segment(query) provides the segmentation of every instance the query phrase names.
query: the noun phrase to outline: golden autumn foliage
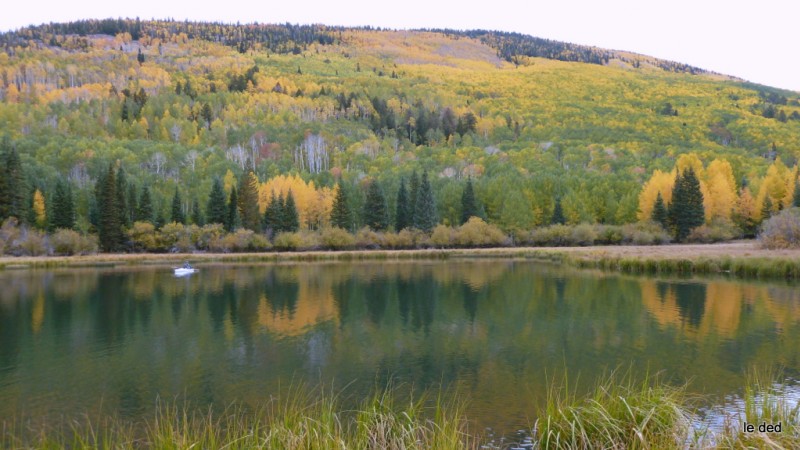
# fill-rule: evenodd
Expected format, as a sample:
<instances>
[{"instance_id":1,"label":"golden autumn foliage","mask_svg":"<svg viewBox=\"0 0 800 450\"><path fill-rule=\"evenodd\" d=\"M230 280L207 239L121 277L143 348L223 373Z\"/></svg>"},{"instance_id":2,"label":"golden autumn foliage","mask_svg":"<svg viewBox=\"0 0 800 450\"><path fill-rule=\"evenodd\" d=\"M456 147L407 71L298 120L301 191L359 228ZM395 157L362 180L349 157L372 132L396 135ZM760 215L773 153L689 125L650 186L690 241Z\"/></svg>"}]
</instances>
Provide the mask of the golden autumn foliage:
<instances>
[{"instance_id":1,"label":"golden autumn foliage","mask_svg":"<svg viewBox=\"0 0 800 450\"><path fill-rule=\"evenodd\" d=\"M47 226L47 222L45 200L43 195L39 189L36 189L34 193L33 200L33 205L32 205L35 217L35 223L38 228L43 229Z\"/></svg>"},{"instance_id":2,"label":"golden autumn foliage","mask_svg":"<svg viewBox=\"0 0 800 450\"><path fill-rule=\"evenodd\" d=\"M674 170L666 173L656 169L650 179L645 183L639 196L639 203L638 220L643 221L650 220L655 202L659 193L660 193L664 202L668 206L671 202L673 188L676 174Z\"/></svg>"},{"instance_id":3,"label":"golden autumn foliage","mask_svg":"<svg viewBox=\"0 0 800 450\"><path fill-rule=\"evenodd\" d=\"M707 223L716 218L730 220L735 205L737 201L735 177L734 179L732 168L728 161L720 159L715 159L707 168L705 174L705 180L701 180L701 191L704 182L707 190L703 192L704 196L704 204Z\"/></svg>"},{"instance_id":4,"label":"golden autumn foliage","mask_svg":"<svg viewBox=\"0 0 800 450\"><path fill-rule=\"evenodd\" d=\"M692 168L698 177L703 198L706 223L718 220L731 221L736 213L740 219L758 217L763 199L767 192L774 193L773 200L778 197L784 206L791 202L792 174L796 174L796 169L791 171L778 160L771 166L766 179L762 182L758 199L753 199L748 188L741 191L744 198L737 194L737 187L731 164L727 160L719 158L713 160L708 166L704 167L701 159L695 153L683 154L677 159L675 168L669 174L656 169L651 177L644 185L639 197L639 220L649 220L659 192L668 207L671 201L676 172Z\"/></svg>"},{"instance_id":5,"label":"golden autumn foliage","mask_svg":"<svg viewBox=\"0 0 800 450\"><path fill-rule=\"evenodd\" d=\"M306 183L300 176L296 175L280 175L260 184L258 197L259 211L263 214L272 199L273 193L276 198L281 197L286 198L290 190L297 208L300 225L302 229L319 228L328 224L337 188L316 187L313 181Z\"/></svg>"},{"instance_id":6,"label":"golden autumn foliage","mask_svg":"<svg viewBox=\"0 0 800 450\"><path fill-rule=\"evenodd\" d=\"M797 178L797 166L791 169L786 166L778 157L769 167L765 176L761 183L759 191L756 200L760 212L766 197L769 196L773 207L773 212L787 207L791 205L793 198L794 183Z\"/></svg>"}]
</instances>

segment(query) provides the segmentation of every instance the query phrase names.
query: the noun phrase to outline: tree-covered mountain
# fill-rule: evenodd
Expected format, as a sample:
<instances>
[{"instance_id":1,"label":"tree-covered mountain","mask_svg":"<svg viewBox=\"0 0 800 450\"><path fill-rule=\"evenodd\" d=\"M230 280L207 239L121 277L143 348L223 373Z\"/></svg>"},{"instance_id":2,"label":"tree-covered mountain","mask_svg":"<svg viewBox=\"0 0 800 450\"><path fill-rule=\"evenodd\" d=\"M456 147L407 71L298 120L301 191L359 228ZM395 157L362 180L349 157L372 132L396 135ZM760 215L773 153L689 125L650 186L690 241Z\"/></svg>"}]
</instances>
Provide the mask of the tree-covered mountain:
<instances>
[{"instance_id":1,"label":"tree-covered mountain","mask_svg":"<svg viewBox=\"0 0 800 450\"><path fill-rule=\"evenodd\" d=\"M23 191L31 208L36 191L50 210L58 187L73 193L77 228L87 230L99 225L97 182L107 180L110 167L125 172L120 204L131 205L147 186L153 221L171 218L177 191L183 218L209 216L206 206L216 177L223 181L225 199L251 170L255 176L260 215L264 215L272 198L293 196L301 228L327 226L339 184L346 189L354 230L367 223L361 213L374 180L385 197L388 224L394 224L400 183L409 186L413 173L428 173L438 223L462 224L462 194L469 179L484 218L509 232L552 223L555 210L568 223L630 223L646 217L659 192L669 207L668 183L650 183L655 174L667 178L681 155L696 154L701 166L695 172L713 207L728 211L712 217L732 218L736 199L724 200L704 167L723 159L729 166L722 174L735 197L746 187L760 211L767 196L774 208L792 201L766 188L769 167L792 183L800 150L800 105L797 93L748 83L686 65L633 54L502 32L438 30L403 31L309 25L232 24L111 19L34 26L0 34L0 134L8 137L3 146L18 153L24 172ZM662 187L643 192L643 184Z\"/></svg>"}]
</instances>

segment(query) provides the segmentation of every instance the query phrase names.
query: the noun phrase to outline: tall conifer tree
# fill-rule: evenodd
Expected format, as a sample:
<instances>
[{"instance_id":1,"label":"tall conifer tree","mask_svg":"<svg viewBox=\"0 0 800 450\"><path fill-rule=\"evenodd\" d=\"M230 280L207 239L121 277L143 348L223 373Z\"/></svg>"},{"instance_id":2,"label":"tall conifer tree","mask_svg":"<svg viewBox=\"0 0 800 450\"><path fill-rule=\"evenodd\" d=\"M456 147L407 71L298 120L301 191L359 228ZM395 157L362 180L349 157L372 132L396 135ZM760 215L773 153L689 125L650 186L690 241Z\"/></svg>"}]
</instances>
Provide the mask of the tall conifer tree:
<instances>
[{"instance_id":1,"label":"tall conifer tree","mask_svg":"<svg viewBox=\"0 0 800 450\"><path fill-rule=\"evenodd\" d=\"M431 185L429 181L427 171L424 171L421 180L415 208L415 221L414 226L420 230L425 232L429 232L437 225L437 215L435 201Z\"/></svg>"},{"instance_id":2,"label":"tall conifer tree","mask_svg":"<svg viewBox=\"0 0 800 450\"><path fill-rule=\"evenodd\" d=\"M273 233L277 233L281 232L281 222L283 215L282 207L281 203L275 195L275 191L272 191L270 201L265 210L263 223L266 231L270 231Z\"/></svg>"},{"instance_id":3,"label":"tall conifer tree","mask_svg":"<svg viewBox=\"0 0 800 450\"><path fill-rule=\"evenodd\" d=\"M386 230L389 224L388 211L385 196L381 187L377 180L372 180L368 188L363 211L363 220L365 225L376 231Z\"/></svg>"},{"instance_id":4,"label":"tall conifer tree","mask_svg":"<svg viewBox=\"0 0 800 450\"><path fill-rule=\"evenodd\" d=\"M566 219L564 215L561 200L558 196L555 200L554 208L550 224L560 224L562 225L566 223Z\"/></svg>"},{"instance_id":5,"label":"tall conifer tree","mask_svg":"<svg viewBox=\"0 0 800 450\"><path fill-rule=\"evenodd\" d=\"M684 241L691 231L704 223L704 216L703 195L700 189L700 185L693 169L690 167L677 175L674 188L673 187L672 201L669 211L670 224L674 229L675 237L677 241Z\"/></svg>"},{"instance_id":6,"label":"tall conifer tree","mask_svg":"<svg viewBox=\"0 0 800 450\"><path fill-rule=\"evenodd\" d=\"M238 211L238 198L237 193L235 185L231 190L227 207L227 213L226 218L225 227L228 232L233 231L241 225L240 217Z\"/></svg>"},{"instance_id":7,"label":"tall conifer tree","mask_svg":"<svg viewBox=\"0 0 800 450\"><path fill-rule=\"evenodd\" d=\"M198 200L194 197L192 203L191 219L192 223L197 226L202 227L205 223L202 211L199 204Z\"/></svg>"},{"instance_id":8,"label":"tall conifer tree","mask_svg":"<svg viewBox=\"0 0 800 450\"><path fill-rule=\"evenodd\" d=\"M99 222L98 233L100 247L107 252L111 252L120 250L124 241L124 237L120 220L116 175L113 165L109 165L108 171L102 179L98 181L99 186L96 188L97 194L97 201L99 213Z\"/></svg>"},{"instance_id":9,"label":"tall conifer tree","mask_svg":"<svg viewBox=\"0 0 800 450\"><path fill-rule=\"evenodd\" d=\"M141 195L140 196L136 213L136 221L154 223L154 219L152 201L149 189L146 184L142 189Z\"/></svg>"},{"instance_id":10,"label":"tall conifer tree","mask_svg":"<svg viewBox=\"0 0 800 450\"><path fill-rule=\"evenodd\" d=\"M179 192L178 188L176 187L171 206L171 212L170 221L175 223L186 224L186 217L183 210L182 205L182 199Z\"/></svg>"},{"instance_id":11,"label":"tall conifer tree","mask_svg":"<svg viewBox=\"0 0 800 450\"><path fill-rule=\"evenodd\" d=\"M341 228L345 230L350 230L352 226L352 216L348 202L347 189L343 183L339 182L331 213L331 223L333 226Z\"/></svg>"},{"instance_id":12,"label":"tall conifer tree","mask_svg":"<svg viewBox=\"0 0 800 450\"><path fill-rule=\"evenodd\" d=\"M209 224L221 224L223 225L227 223L226 218L227 214L226 201L222 180L218 177L215 177L213 181L211 192L210 192L206 211L207 219Z\"/></svg>"},{"instance_id":13,"label":"tall conifer tree","mask_svg":"<svg viewBox=\"0 0 800 450\"><path fill-rule=\"evenodd\" d=\"M657 196L651 216L651 220L659 224L666 229L668 225L668 212L660 192L657 195Z\"/></svg>"},{"instance_id":14,"label":"tall conifer tree","mask_svg":"<svg viewBox=\"0 0 800 450\"><path fill-rule=\"evenodd\" d=\"M462 194L461 203L462 209L461 220L461 224L465 223L472 217L480 217L480 210L475 195L471 178L468 178L465 188Z\"/></svg>"},{"instance_id":15,"label":"tall conifer tree","mask_svg":"<svg viewBox=\"0 0 800 450\"><path fill-rule=\"evenodd\" d=\"M74 227L75 219L74 204L71 189L63 180L59 179L56 184L52 202L52 216L50 224L52 230L61 229L71 229Z\"/></svg>"},{"instance_id":16,"label":"tall conifer tree","mask_svg":"<svg viewBox=\"0 0 800 450\"><path fill-rule=\"evenodd\" d=\"M245 228L256 232L260 231L261 225L261 218L258 209L258 179L252 171L242 176L237 194L238 207L242 225Z\"/></svg>"},{"instance_id":17,"label":"tall conifer tree","mask_svg":"<svg viewBox=\"0 0 800 450\"><path fill-rule=\"evenodd\" d=\"M29 192L25 182L21 161L17 152L7 135L5 135L0 143L0 174L3 180L0 186L0 221L10 217L15 217L21 222L25 222L27 218L27 196Z\"/></svg>"},{"instance_id":18,"label":"tall conifer tree","mask_svg":"<svg viewBox=\"0 0 800 450\"><path fill-rule=\"evenodd\" d=\"M409 184L409 209L410 215L409 226L416 227L417 219L417 210L416 205L418 200L419 194L419 187L420 183L418 175L415 169L410 179Z\"/></svg>"},{"instance_id":19,"label":"tall conifer tree","mask_svg":"<svg viewBox=\"0 0 800 450\"><path fill-rule=\"evenodd\" d=\"M283 209L283 222L282 231L289 232L295 232L299 230L299 216L296 207L293 194L291 190L289 190L285 202Z\"/></svg>"},{"instance_id":20,"label":"tall conifer tree","mask_svg":"<svg viewBox=\"0 0 800 450\"><path fill-rule=\"evenodd\" d=\"M412 226L409 194L405 185L405 180L401 178L401 181L397 196L395 220L395 230L398 232L408 227Z\"/></svg>"}]
</instances>

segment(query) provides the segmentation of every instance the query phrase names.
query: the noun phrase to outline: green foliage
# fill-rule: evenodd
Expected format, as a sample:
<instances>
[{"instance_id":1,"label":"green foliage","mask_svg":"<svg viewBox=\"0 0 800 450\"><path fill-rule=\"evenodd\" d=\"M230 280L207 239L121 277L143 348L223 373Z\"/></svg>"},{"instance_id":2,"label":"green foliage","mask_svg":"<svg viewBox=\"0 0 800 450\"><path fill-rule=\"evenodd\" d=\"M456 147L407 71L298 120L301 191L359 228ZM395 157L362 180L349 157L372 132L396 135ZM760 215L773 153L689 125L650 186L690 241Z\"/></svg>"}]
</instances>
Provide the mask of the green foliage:
<instances>
[{"instance_id":1,"label":"green foliage","mask_svg":"<svg viewBox=\"0 0 800 450\"><path fill-rule=\"evenodd\" d=\"M659 224L664 227L668 227L668 212L660 192L659 192L656 199L651 216L651 220Z\"/></svg>"},{"instance_id":2,"label":"green foliage","mask_svg":"<svg viewBox=\"0 0 800 450\"><path fill-rule=\"evenodd\" d=\"M282 210L280 231L287 232L297 232L299 229L299 220L293 194L291 190L289 190Z\"/></svg>"},{"instance_id":3,"label":"green foliage","mask_svg":"<svg viewBox=\"0 0 800 450\"><path fill-rule=\"evenodd\" d=\"M428 172L424 170L414 204L415 209L414 218L414 227L425 232L429 232L433 229L437 222L437 215L433 192L431 185L428 179Z\"/></svg>"},{"instance_id":4,"label":"green foliage","mask_svg":"<svg viewBox=\"0 0 800 450\"><path fill-rule=\"evenodd\" d=\"M396 200L395 217L395 230L399 232L411 226L412 226L412 218L411 203L408 191L406 188L405 179L401 178Z\"/></svg>"},{"instance_id":5,"label":"green foliage","mask_svg":"<svg viewBox=\"0 0 800 450\"><path fill-rule=\"evenodd\" d=\"M176 186L175 192L172 199L170 221L176 223L182 224L186 224L186 217L183 211L182 199L180 195L179 191Z\"/></svg>"},{"instance_id":6,"label":"green foliage","mask_svg":"<svg viewBox=\"0 0 800 450\"><path fill-rule=\"evenodd\" d=\"M562 207L560 198L556 198L555 200L552 217L550 223L553 224L560 224L562 225L566 223L566 219L565 219Z\"/></svg>"},{"instance_id":7,"label":"green foliage","mask_svg":"<svg viewBox=\"0 0 800 450\"><path fill-rule=\"evenodd\" d=\"M672 202L670 206L669 214L670 222L674 230L676 240L680 242L686 239L692 229L696 228L704 223L704 218L703 195L700 189L700 184L693 169L689 167L682 172L676 175L676 179L672 194Z\"/></svg>"},{"instance_id":8,"label":"green foliage","mask_svg":"<svg viewBox=\"0 0 800 450\"><path fill-rule=\"evenodd\" d=\"M228 203L227 208L227 212L226 216L225 227L226 231L232 231L236 229L241 226L241 222L238 205L238 198L237 194L236 187L233 187L230 194Z\"/></svg>"},{"instance_id":9,"label":"green foliage","mask_svg":"<svg viewBox=\"0 0 800 450\"><path fill-rule=\"evenodd\" d=\"M75 224L75 211L72 191L67 183L59 179L56 184L52 202L52 210L50 224L52 230L63 229L72 229Z\"/></svg>"},{"instance_id":10,"label":"green foliage","mask_svg":"<svg viewBox=\"0 0 800 450\"><path fill-rule=\"evenodd\" d=\"M333 227L337 227L346 230L351 230L353 226L352 214L348 202L347 189L343 183L339 182L331 213L331 223Z\"/></svg>"},{"instance_id":11,"label":"green foliage","mask_svg":"<svg viewBox=\"0 0 800 450\"><path fill-rule=\"evenodd\" d=\"M377 180L372 180L369 184L367 188L366 200L364 204L363 215L363 223L375 231L383 231L388 228L389 222L388 208L383 190Z\"/></svg>"},{"instance_id":12,"label":"green foliage","mask_svg":"<svg viewBox=\"0 0 800 450\"><path fill-rule=\"evenodd\" d=\"M203 226L205 224L205 220L201 209L198 201L195 197L192 202L191 211L191 220L192 224L199 226Z\"/></svg>"},{"instance_id":13,"label":"green foliage","mask_svg":"<svg viewBox=\"0 0 800 450\"><path fill-rule=\"evenodd\" d=\"M471 178L468 178L467 183L464 189L461 200L461 224L465 224L473 217L480 217L480 210L475 195Z\"/></svg>"},{"instance_id":14,"label":"green foliage","mask_svg":"<svg viewBox=\"0 0 800 450\"><path fill-rule=\"evenodd\" d=\"M121 250L124 243L124 238L122 228L119 200L117 193L117 189L116 172L113 166L109 165L108 170L103 178L98 181L96 195L99 212L98 237L100 246L104 251L109 252L117 251Z\"/></svg>"},{"instance_id":15,"label":"green foliage","mask_svg":"<svg viewBox=\"0 0 800 450\"><path fill-rule=\"evenodd\" d=\"M214 177L212 188L208 200L206 212L208 223L213 224L223 224L227 223L226 216L227 214L226 201L221 178L217 176L218 177Z\"/></svg>"},{"instance_id":16,"label":"green foliage","mask_svg":"<svg viewBox=\"0 0 800 450\"><path fill-rule=\"evenodd\" d=\"M142 189L142 191L138 202L138 206L136 212L135 221L148 222L153 223L154 217L151 197L149 188L145 185Z\"/></svg>"},{"instance_id":17,"label":"green foliage","mask_svg":"<svg viewBox=\"0 0 800 450\"><path fill-rule=\"evenodd\" d=\"M0 142L0 178L3 178L0 182L0 220L4 220L10 217L14 217L19 220L23 220L27 217L26 198L26 185L21 161L18 152L11 142L9 136L5 134Z\"/></svg>"},{"instance_id":18,"label":"green foliage","mask_svg":"<svg viewBox=\"0 0 800 450\"><path fill-rule=\"evenodd\" d=\"M247 229L254 231L260 231L261 227L261 218L258 209L258 180L253 172L249 172L241 177L237 194L237 200L238 210L242 226Z\"/></svg>"}]
</instances>

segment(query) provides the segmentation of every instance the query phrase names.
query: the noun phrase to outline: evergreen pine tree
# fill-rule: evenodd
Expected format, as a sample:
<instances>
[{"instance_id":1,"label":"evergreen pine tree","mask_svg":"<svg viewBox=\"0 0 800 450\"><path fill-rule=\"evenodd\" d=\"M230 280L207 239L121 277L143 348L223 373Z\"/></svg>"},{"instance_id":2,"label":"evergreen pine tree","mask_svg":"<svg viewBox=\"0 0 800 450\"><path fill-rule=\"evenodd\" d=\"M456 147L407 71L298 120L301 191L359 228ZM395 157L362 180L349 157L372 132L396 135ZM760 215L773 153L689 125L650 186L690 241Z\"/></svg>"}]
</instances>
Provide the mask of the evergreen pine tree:
<instances>
[{"instance_id":1,"label":"evergreen pine tree","mask_svg":"<svg viewBox=\"0 0 800 450\"><path fill-rule=\"evenodd\" d=\"M276 196L274 191L272 191L270 201L265 210L263 224L266 231L270 231L275 234L281 231L281 221L283 213L280 202Z\"/></svg>"},{"instance_id":2,"label":"evergreen pine tree","mask_svg":"<svg viewBox=\"0 0 800 450\"><path fill-rule=\"evenodd\" d=\"M172 200L170 221L175 223L186 224L186 217L183 211L182 206L182 199L179 192L177 186Z\"/></svg>"},{"instance_id":3,"label":"evergreen pine tree","mask_svg":"<svg viewBox=\"0 0 800 450\"><path fill-rule=\"evenodd\" d=\"M160 208L156 208L156 211L154 221L154 227L159 230L167 223L163 208L158 207Z\"/></svg>"},{"instance_id":4,"label":"evergreen pine tree","mask_svg":"<svg viewBox=\"0 0 800 450\"><path fill-rule=\"evenodd\" d=\"M227 208L227 212L225 224L225 229L230 232L235 230L241 223L238 211L238 198L237 194L236 187L232 187Z\"/></svg>"},{"instance_id":5,"label":"evergreen pine tree","mask_svg":"<svg viewBox=\"0 0 800 450\"><path fill-rule=\"evenodd\" d=\"M261 219L258 208L258 179L252 171L246 174L241 178L237 195L238 207L242 225L245 228L257 232L261 230Z\"/></svg>"},{"instance_id":6,"label":"evergreen pine tree","mask_svg":"<svg viewBox=\"0 0 800 450\"><path fill-rule=\"evenodd\" d=\"M795 207L800 207L800 183L798 183L795 179L794 186L793 197L793 201L792 206Z\"/></svg>"},{"instance_id":7,"label":"evergreen pine tree","mask_svg":"<svg viewBox=\"0 0 800 450\"><path fill-rule=\"evenodd\" d=\"M286 232L286 223L285 206L286 206L283 194L280 194L275 204L276 232Z\"/></svg>"},{"instance_id":8,"label":"evergreen pine tree","mask_svg":"<svg viewBox=\"0 0 800 450\"><path fill-rule=\"evenodd\" d=\"M290 232L295 232L299 230L299 216L296 207L293 195L291 190L289 190L284 206L282 215L284 219L283 227L283 231Z\"/></svg>"},{"instance_id":9,"label":"evergreen pine tree","mask_svg":"<svg viewBox=\"0 0 800 450\"><path fill-rule=\"evenodd\" d=\"M206 213L209 224L227 224L226 220L227 212L225 195L222 181L219 177L215 177L213 183L211 191L209 196Z\"/></svg>"},{"instance_id":10,"label":"evergreen pine tree","mask_svg":"<svg viewBox=\"0 0 800 450\"><path fill-rule=\"evenodd\" d=\"M154 223L153 208L149 189L146 185L142 187L142 191L140 196L136 213L136 221Z\"/></svg>"},{"instance_id":11,"label":"evergreen pine tree","mask_svg":"<svg viewBox=\"0 0 800 450\"><path fill-rule=\"evenodd\" d=\"M119 221L122 227L130 227L130 221L127 197L128 189L128 185L124 169L120 167L116 173L116 180L117 184L116 188L118 215L119 213Z\"/></svg>"},{"instance_id":12,"label":"evergreen pine tree","mask_svg":"<svg viewBox=\"0 0 800 450\"><path fill-rule=\"evenodd\" d=\"M409 186L409 205L410 219L408 225L412 227L416 227L417 221L417 207L416 207L419 195L419 187L420 183L418 175L415 169L410 179Z\"/></svg>"},{"instance_id":13,"label":"evergreen pine tree","mask_svg":"<svg viewBox=\"0 0 800 450\"><path fill-rule=\"evenodd\" d=\"M137 192L136 186L132 183L128 183L127 204L127 224L129 225L133 223L136 219L138 210L138 201L136 192Z\"/></svg>"},{"instance_id":14,"label":"evergreen pine tree","mask_svg":"<svg viewBox=\"0 0 800 450\"><path fill-rule=\"evenodd\" d=\"M767 194L764 199L762 206L761 213L761 222L768 220L772 215L773 211L773 204L770 195Z\"/></svg>"},{"instance_id":15,"label":"evergreen pine tree","mask_svg":"<svg viewBox=\"0 0 800 450\"><path fill-rule=\"evenodd\" d=\"M0 141L0 149L2 152L0 163L3 181L0 193L0 221L4 220L9 217L15 217L21 222L25 222L27 218L28 204L28 191L25 181L20 158L16 150L7 135Z\"/></svg>"},{"instance_id":16,"label":"evergreen pine tree","mask_svg":"<svg viewBox=\"0 0 800 450\"><path fill-rule=\"evenodd\" d=\"M566 222L565 216L564 216L560 198L556 198L553 212L551 220L551 224L565 224Z\"/></svg>"},{"instance_id":17,"label":"evergreen pine tree","mask_svg":"<svg viewBox=\"0 0 800 450\"><path fill-rule=\"evenodd\" d=\"M118 202L119 198L116 191L117 187L116 174L113 165L109 165L107 173L98 183L97 192L99 216L98 238L101 249L107 252L119 251L124 241L124 236L122 232L122 225L120 222L119 203Z\"/></svg>"},{"instance_id":18,"label":"evergreen pine tree","mask_svg":"<svg viewBox=\"0 0 800 450\"><path fill-rule=\"evenodd\" d=\"M192 223L197 226L201 227L205 224L203 214L198 201L196 198L193 198L192 204L191 219Z\"/></svg>"},{"instance_id":19,"label":"evergreen pine tree","mask_svg":"<svg viewBox=\"0 0 800 450\"><path fill-rule=\"evenodd\" d=\"M395 230L398 232L412 225L411 218L410 203L409 194L405 185L405 180L401 178L401 181L397 196L395 220Z\"/></svg>"},{"instance_id":20,"label":"evergreen pine tree","mask_svg":"<svg viewBox=\"0 0 800 450\"><path fill-rule=\"evenodd\" d=\"M331 213L331 223L334 227L338 227L349 231L352 227L352 215L348 203L347 190L344 184L339 181L336 196L335 196Z\"/></svg>"},{"instance_id":21,"label":"evergreen pine tree","mask_svg":"<svg viewBox=\"0 0 800 450\"><path fill-rule=\"evenodd\" d=\"M8 171L7 159L7 155L11 147L9 136L5 135L0 142L0 223L10 216L9 211L11 194L12 188Z\"/></svg>"},{"instance_id":22,"label":"evergreen pine tree","mask_svg":"<svg viewBox=\"0 0 800 450\"><path fill-rule=\"evenodd\" d=\"M381 187L377 180L372 180L368 188L363 211L363 220L365 225L376 231L382 231L387 229L389 224L388 211L385 196Z\"/></svg>"},{"instance_id":23,"label":"evergreen pine tree","mask_svg":"<svg viewBox=\"0 0 800 450\"><path fill-rule=\"evenodd\" d=\"M61 229L73 229L75 221L74 204L72 197L72 193L69 187L63 180L59 179L56 184L52 202L52 211L50 225L52 230Z\"/></svg>"},{"instance_id":24,"label":"evergreen pine tree","mask_svg":"<svg viewBox=\"0 0 800 450\"><path fill-rule=\"evenodd\" d=\"M415 220L414 227L425 232L429 232L437 225L437 215L435 201L431 185L428 179L427 171L423 172L419 188L417 199L415 206Z\"/></svg>"},{"instance_id":25,"label":"evergreen pine tree","mask_svg":"<svg viewBox=\"0 0 800 450\"><path fill-rule=\"evenodd\" d=\"M672 200L669 211L670 224L674 229L675 237L677 241L683 241L688 236L692 229L704 224L704 217L703 196L701 191L699 182L691 166L681 174L679 173L676 177L675 185L673 189Z\"/></svg>"},{"instance_id":26,"label":"evergreen pine tree","mask_svg":"<svg viewBox=\"0 0 800 450\"><path fill-rule=\"evenodd\" d=\"M461 224L465 223L472 217L480 217L478 204L475 195L471 178L468 178L466 186L462 194L461 203L462 209L461 220Z\"/></svg>"},{"instance_id":27,"label":"evergreen pine tree","mask_svg":"<svg viewBox=\"0 0 800 450\"><path fill-rule=\"evenodd\" d=\"M662 225L666 229L668 225L668 212L660 192L659 192L656 199L653 210L651 214L651 220Z\"/></svg>"}]
</instances>

